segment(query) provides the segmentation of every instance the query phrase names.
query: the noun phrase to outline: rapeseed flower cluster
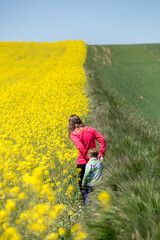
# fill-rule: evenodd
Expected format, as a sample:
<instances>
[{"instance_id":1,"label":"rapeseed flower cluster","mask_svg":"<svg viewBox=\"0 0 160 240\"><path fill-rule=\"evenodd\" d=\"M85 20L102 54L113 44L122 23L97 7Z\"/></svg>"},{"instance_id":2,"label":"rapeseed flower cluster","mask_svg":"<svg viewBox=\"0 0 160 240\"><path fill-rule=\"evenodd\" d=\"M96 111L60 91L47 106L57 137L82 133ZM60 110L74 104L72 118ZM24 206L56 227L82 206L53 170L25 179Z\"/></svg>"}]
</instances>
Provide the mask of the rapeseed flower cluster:
<instances>
[{"instance_id":1,"label":"rapeseed flower cluster","mask_svg":"<svg viewBox=\"0 0 160 240\"><path fill-rule=\"evenodd\" d=\"M85 89L86 81L86 77L83 67L86 57L86 44L82 41L67 41L63 42L43 43L28 42L0 42L0 109L1 113L0 124L0 239L45 239L67 239L67 234L72 234L74 239L85 239L86 234L82 231L82 227L78 230L74 230L78 220L75 213L78 213L78 193L76 166L77 151L69 139L67 135L68 120L70 115L75 113L83 119L87 116L88 110L88 100Z\"/></svg>"},{"instance_id":2,"label":"rapeseed flower cluster","mask_svg":"<svg viewBox=\"0 0 160 240\"><path fill-rule=\"evenodd\" d=\"M87 237L86 233L82 231L82 227L81 224L77 224L73 225L71 229L71 233L73 234L74 238L74 240L82 240L86 238Z\"/></svg>"},{"instance_id":3,"label":"rapeseed flower cluster","mask_svg":"<svg viewBox=\"0 0 160 240\"><path fill-rule=\"evenodd\" d=\"M100 192L98 196L98 200L99 200L106 211L110 210L111 202L111 198L109 193L104 191L103 191L101 192Z\"/></svg>"}]
</instances>

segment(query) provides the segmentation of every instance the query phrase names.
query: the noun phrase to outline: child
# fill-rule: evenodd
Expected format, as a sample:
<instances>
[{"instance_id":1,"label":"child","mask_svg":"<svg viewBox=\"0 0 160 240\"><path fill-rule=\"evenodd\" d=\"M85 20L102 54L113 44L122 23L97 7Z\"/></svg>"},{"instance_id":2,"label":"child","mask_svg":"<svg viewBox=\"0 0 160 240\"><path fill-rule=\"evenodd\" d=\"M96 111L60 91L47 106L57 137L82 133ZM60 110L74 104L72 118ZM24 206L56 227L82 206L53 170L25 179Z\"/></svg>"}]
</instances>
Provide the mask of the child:
<instances>
[{"instance_id":1,"label":"child","mask_svg":"<svg viewBox=\"0 0 160 240\"><path fill-rule=\"evenodd\" d=\"M90 148L88 152L89 160L87 164L86 164L84 176L82 182L82 187L84 190L85 194L84 199L85 205L87 205L87 196L92 190L93 192L93 188L96 184L96 183L100 181L102 177L102 172L103 164L97 159L98 155L98 153L97 149L93 148Z\"/></svg>"}]
</instances>

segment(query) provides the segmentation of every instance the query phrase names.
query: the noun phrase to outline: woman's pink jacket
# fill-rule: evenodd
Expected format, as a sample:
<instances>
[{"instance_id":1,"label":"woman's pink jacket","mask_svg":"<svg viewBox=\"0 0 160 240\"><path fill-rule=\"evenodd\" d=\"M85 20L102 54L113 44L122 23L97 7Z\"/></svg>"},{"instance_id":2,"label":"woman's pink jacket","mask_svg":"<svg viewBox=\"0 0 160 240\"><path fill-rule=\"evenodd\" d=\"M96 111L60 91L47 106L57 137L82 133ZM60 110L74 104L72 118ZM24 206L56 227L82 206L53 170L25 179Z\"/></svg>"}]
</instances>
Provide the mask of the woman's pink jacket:
<instances>
[{"instance_id":1,"label":"woman's pink jacket","mask_svg":"<svg viewBox=\"0 0 160 240\"><path fill-rule=\"evenodd\" d=\"M86 126L85 127L77 128L71 133L70 137L73 142L79 151L79 155L77 160L77 164L85 164L87 163L89 159L88 154L88 150L91 148L96 148L96 144L95 140L97 140L100 144L100 148L99 155L103 156L105 155L106 145L106 141L104 137L93 128Z\"/></svg>"}]
</instances>

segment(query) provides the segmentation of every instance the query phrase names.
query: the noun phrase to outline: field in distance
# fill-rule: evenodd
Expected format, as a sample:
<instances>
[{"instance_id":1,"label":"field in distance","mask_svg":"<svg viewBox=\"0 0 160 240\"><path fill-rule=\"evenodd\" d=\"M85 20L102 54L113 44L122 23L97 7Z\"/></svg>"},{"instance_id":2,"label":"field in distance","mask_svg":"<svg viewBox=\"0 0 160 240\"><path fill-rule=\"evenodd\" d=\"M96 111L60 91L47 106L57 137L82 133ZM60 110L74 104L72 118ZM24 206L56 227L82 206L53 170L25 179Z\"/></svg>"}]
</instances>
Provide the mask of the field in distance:
<instances>
[{"instance_id":1,"label":"field in distance","mask_svg":"<svg viewBox=\"0 0 160 240\"><path fill-rule=\"evenodd\" d=\"M102 77L101 81L104 87L109 90L112 94L123 98L130 104L131 104L140 115L147 120L158 121L160 118L160 110L159 106L160 100L160 44L144 44L140 45L88 45L88 55L91 57L87 60L92 63L92 66L98 67L99 77Z\"/></svg>"}]
</instances>

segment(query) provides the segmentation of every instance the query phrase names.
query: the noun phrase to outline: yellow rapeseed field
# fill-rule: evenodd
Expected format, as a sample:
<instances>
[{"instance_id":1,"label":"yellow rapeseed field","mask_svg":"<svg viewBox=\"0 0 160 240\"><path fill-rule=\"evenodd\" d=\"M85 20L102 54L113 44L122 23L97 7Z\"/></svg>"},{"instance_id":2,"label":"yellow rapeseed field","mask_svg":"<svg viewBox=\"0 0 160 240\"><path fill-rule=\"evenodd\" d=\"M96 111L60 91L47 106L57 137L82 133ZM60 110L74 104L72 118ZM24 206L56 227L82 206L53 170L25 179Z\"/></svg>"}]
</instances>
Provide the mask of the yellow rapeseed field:
<instances>
[{"instance_id":1,"label":"yellow rapeseed field","mask_svg":"<svg viewBox=\"0 0 160 240\"><path fill-rule=\"evenodd\" d=\"M78 206L79 198L79 193L77 185L76 163L77 151L67 136L68 119L71 114L77 114L83 119L87 116L88 108L88 100L85 87L86 83L86 78L83 66L86 56L86 44L82 41L66 41L64 42L42 43L28 42L1 42L0 45L0 239L4 240L37 239L86 239L86 234L78 222L79 212Z\"/></svg>"}]
</instances>

